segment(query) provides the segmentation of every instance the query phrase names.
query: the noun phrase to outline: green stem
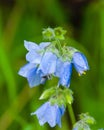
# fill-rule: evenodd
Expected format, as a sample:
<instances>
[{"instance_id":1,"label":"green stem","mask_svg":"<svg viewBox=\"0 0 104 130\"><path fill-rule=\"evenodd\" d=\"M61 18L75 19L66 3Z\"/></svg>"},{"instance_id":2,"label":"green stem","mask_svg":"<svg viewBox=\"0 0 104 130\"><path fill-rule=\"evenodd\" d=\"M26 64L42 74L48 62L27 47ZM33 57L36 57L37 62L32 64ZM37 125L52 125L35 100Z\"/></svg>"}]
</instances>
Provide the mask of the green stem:
<instances>
[{"instance_id":1,"label":"green stem","mask_svg":"<svg viewBox=\"0 0 104 130\"><path fill-rule=\"evenodd\" d=\"M72 124L73 126L76 122L76 121L73 109L71 105L69 103L68 108L68 109L70 117Z\"/></svg>"},{"instance_id":2,"label":"green stem","mask_svg":"<svg viewBox=\"0 0 104 130\"><path fill-rule=\"evenodd\" d=\"M59 40L57 38L56 43L58 48L61 54L62 54L62 47Z\"/></svg>"}]
</instances>

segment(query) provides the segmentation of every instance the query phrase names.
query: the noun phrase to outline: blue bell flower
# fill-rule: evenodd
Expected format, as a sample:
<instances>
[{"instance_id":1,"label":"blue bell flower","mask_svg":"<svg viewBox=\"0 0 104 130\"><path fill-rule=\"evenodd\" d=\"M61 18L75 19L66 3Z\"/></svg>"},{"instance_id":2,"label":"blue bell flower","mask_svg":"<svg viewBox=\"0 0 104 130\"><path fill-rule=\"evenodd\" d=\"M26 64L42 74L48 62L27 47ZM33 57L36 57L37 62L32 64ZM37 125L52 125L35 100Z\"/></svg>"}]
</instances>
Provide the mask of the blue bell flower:
<instances>
[{"instance_id":1,"label":"blue bell flower","mask_svg":"<svg viewBox=\"0 0 104 130\"><path fill-rule=\"evenodd\" d=\"M76 70L79 74L80 75L81 75L85 73L85 71L89 70L89 68L87 60L85 56L83 56L85 55L80 52L75 52L73 55L72 62Z\"/></svg>"},{"instance_id":2,"label":"blue bell flower","mask_svg":"<svg viewBox=\"0 0 104 130\"><path fill-rule=\"evenodd\" d=\"M39 121L40 125L44 125L46 122L52 127L56 126L58 124L61 128L61 118L65 111L65 107L63 106L61 106L61 107L56 104L52 105L51 104L50 102L47 102L43 104L37 111L32 113L31 115L36 115Z\"/></svg>"}]
</instances>

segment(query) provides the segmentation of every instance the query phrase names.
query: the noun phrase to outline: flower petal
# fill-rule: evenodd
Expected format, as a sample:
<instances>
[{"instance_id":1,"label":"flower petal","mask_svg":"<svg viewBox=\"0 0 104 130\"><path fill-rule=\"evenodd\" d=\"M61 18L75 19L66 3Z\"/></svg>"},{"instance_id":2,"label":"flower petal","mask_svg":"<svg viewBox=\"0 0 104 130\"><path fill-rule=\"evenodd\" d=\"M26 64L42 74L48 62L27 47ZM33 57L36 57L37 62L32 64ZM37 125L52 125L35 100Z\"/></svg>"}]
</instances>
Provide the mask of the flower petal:
<instances>
[{"instance_id":1,"label":"flower petal","mask_svg":"<svg viewBox=\"0 0 104 130\"><path fill-rule=\"evenodd\" d=\"M60 77L60 71L61 73L60 69L62 68L63 64L63 62L59 59L57 59L56 66L55 76L58 77Z\"/></svg>"},{"instance_id":2,"label":"flower petal","mask_svg":"<svg viewBox=\"0 0 104 130\"><path fill-rule=\"evenodd\" d=\"M42 77L41 80L41 84L44 84L48 78L46 77Z\"/></svg>"},{"instance_id":3,"label":"flower petal","mask_svg":"<svg viewBox=\"0 0 104 130\"><path fill-rule=\"evenodd\" d=\"M72 64L69 62L64 62L64 63L60 71L61 71L60 74L60 79L59 84L61 84L63 86L69 87L70 83L70 81L72 70Z\"/></svg>"},{"instance_id":4,"label":"flower petal","mask_svg":"<svg viewBox=\"0 0 104 130\"><path fill-rule=\"evenodd\" d=\"M57 58L55 54L54 56L54 54L50 52L46 52L43 57L39 67L39 71L40 69L44 74L45 75L53 74L55 72L56 68L56 62Z\"/></svg>"},{"instance_id":5,"label":"flower petal","mask_svg":"<svg viewBox=\"0 0 104 130\"><path fill-rule=\"evenodd\" d=\"M49 106L49 102L47 102L41 106L36 112L32 113L33 116L35 114L37 117L39 121L40 125L45 125L43 124L47 122L46 118L45 120L45 115L47 111L47 109Z\"/></svg>"},{"instance_id":6,"label":"flower petal","mask_svg":"<svg viewBox=\"0 0 104 130\"><path fill-rule=\"evenodd\" d=\"M57 114L56 118L56 122L59 126L60 128L61 126L61 113L60 109L57 109L57 113L56 116Z\"/></svg>"},{"instance_id":7,"label":"flower petal","mask_svg":"<svg viewBox=\"0 0 104 130\"><path fill-rule=\"evenodd\" d=\"M50 103L50 108L49 112L50 114L49 115L51 116L47 116L50 118L47 120L50 126L53 127L56 125L56 119L58 115L57 116L57 111L58 107L55 103L55 105L51 105Z\"/></svg>"},{"instance_id":8,"label":"flower petal","mask_svg":"<svg viewBox=\"0 0 104 130\"><path fill-rule=\"evenodd\" d=\"M50 42L41 42L39 45L40 49L43 49L51 44Z\"/></svg>"},{"instance_id":9,"label":"flower petal","mask_svg":"<svg viewBox=\"0 0 104 130\"><path fill-rule=\"evenodd\" d=\"M27 75L27 79L29 83L30 88L31 87L38 86L40 83L41 85L41 78L40 73L37 73L37 68L34 69L34 68L30 70Z\"/></svg>"},{"instance_id":10,"label":"flower petal","mask_svg":"<svg viewBox=\"0 0 104 130\"><path fill-rule=\"evenodd\" d=\"M33 50L39 50L39 47L36 43L32 42L31 42L24 40L24 45L25 47L28 51Z\"/></svg>"},{"instance_id":11,"label":"flower petal","mask_svg":"<svg viewBox=\"0 0 104 130\"><path fill-rule=\"evenodd\" d=\"M65 111L65 108L63 104L62 106L57 109L57 113L56 120L57 124L61 127L61 118Z\"/></svg>"},{"instance_id":12,"label":"flower petal","mask_svg":"<svg viewBox=\"0 0 104 130\"><path fill-rule=\"evenodd\" d=\"M41 60L41 58L42 56L34 51L35 50L32 50L28 52L26 56L26 60L32 63L34 63L39 64Z\"/></svg>"},{"instance_id":13,"label":"flower petal","mask_svg":"<svg viewBox=\"0 0 104 130\"><path fill-rule=\"evenodd\" d=\"M32 69L36 67L36 65L34 64L29 63L25 65L21 68L20 69L18 73L20 75L24 77L27 77L28 72Z\"/></svg>"},{"instance_id":14,"label":"flower petal","mask_svg":"<svg viewBox=\"0 0 104 130\"><path fill-rule=\"evenodd\" d=\"M65 108L63 104L60 108L59 106L59 108L62 116L64 114L65 110Z\"/></svg>"}]
</instances>

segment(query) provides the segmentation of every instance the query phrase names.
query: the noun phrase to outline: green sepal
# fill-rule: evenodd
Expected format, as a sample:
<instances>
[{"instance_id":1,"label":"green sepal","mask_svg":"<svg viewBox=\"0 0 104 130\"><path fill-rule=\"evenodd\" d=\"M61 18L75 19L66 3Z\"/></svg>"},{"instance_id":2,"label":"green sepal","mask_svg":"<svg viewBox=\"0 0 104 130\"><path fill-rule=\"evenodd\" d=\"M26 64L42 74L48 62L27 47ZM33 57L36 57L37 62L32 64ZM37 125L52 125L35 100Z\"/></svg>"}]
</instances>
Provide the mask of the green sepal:
<instances>
[{"instance_id":1,"label":"green sepal","mask_svg":"<svg viewBox=\"0 0 104 130\"><path fill-rule=\"evenodd\" d=\"M79 122L78 120L78 122L74 124L73 129L74 130L91 130L90 126L84 122L80 120Z\"/></svg>"},{"instance_id":2,"label":"green sepal","mask_svg":"<svg viewBox=\"0 0 104 130\"><path fill-rule=\"evenodd\" d=\"M71 90L67 88L65 89L64 90L64 94L66 101L66 103L71 104L72 104L73 100L73 95L72 97L73 93L72 90Z\"/></svg>"},{"instance_id":3,"label":"green sepal","mask_svg":"<svg viewBox=\"0 0 104 130\"><path fill-rule=\"evenodd\" d=\"M47 28L42 31L43 37L45 39L51 41L53 38L54 40L55 35L54 34L54 30L51 28L49 27Z\"/></svg>"},{"instance_id":4,"label":"green sepal","mask_svg":"<svg viewBox=\"0 0 104 130\"><path fill-rule=\"evenodd\" d=\"M57 27L55 28L54 29L55 39L64 40L65 39L64 35L65 35L67 31L65 29L64 31L62 27Z\"/></svg>"},{"instance_id":5,"label":"green sepal","mask_svg":"<svg viewBox=\"0 0 104 130\"><path fill-rule=\"evenodd\" d=\"M95 120L93 117L86 117L85 120L86 123L89 124L95 124L96 121Z\"/></svg>"},{"instance_id":6,"label":"green sepal","mask_svg":"<svg viewBox=\"0 0 104 130\"><path fill-rule=\"evenodd\" d=\"M53 87L52 88L45 90L42 94L39 99L40 99L40 100L49 98L55 93L56 89L57 88Z\"/></svg>"},{"instance_id":7,"label":"green sepal","mask_svg":"<svg viewBox=\"0 0 104 130\"><path fill-rule=\"evenodd\" d=\"M56 104L59 106L60 106L64 105L66 108L66 104L64 96L59 96L61 97L56 98L58 97L54 97L50 98L49 102L53 105Z\"/></svg>"},{"instance_id":8,"label":"green sepal","mask_svg":"<svg viewBox=\"0 0 104 130\"><path fill-rule=\"evenodd\" d=\"M49 100L51 103L52 104L58 104L58 106L62 106L62 105L66 106L66 99L65 98L63 89L59 88L56 88L56 91Z\"/></svg>"},{"instance_id":9,"label":"green sepal","mask_svg":"<svg viewBox=\"0 0 104 130\"><path fill-rule=\"evenodd\" d=\"M52 52L54 54L58 57L60 57L59 53L61 53L59 51L54 44L55 44L55 41L54 41L52 42L51 43L49 47L48 45L46 52Z\"/></svg>"},{"instance_id":10,"label":"green sepal","mask_svg":"<svg viewBox=\"0 0 104 130\"><path fill-rule=\"evenodd\" d=\"M83 114L79 114L81 115L79 116L81 120L83 120L85 123L90 124L95 124L96 121L95 120L92 116L89 115L89 113L81 113Z\"/></svg>"}]
</instances>

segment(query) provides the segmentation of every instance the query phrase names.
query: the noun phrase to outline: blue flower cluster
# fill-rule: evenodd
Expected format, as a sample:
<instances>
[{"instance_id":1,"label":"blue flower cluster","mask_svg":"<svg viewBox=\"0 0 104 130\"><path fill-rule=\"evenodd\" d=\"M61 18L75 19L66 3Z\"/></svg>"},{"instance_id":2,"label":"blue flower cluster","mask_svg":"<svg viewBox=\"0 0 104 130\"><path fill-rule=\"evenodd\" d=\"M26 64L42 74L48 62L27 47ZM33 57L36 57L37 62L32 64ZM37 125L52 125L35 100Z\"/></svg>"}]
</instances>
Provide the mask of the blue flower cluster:
<instances>
[{"instance_id":1,"label":"blue flower cluster","mask_svg":"<svg viewBox=\"0 0 104 130\"><path fill-rule=\"evenodd\" d=\"M48 35L50 37L47 39L54 39L54 41L48 42L43 42L38 45L37 44L32 42L24 41L24 45L28 52L26 55L26 59L28 63L19 70L19 75L23 76L23 77L27 78L28 82L30 87L34 87L44 83L53 76L58 77L59 79L57 87L62 86L67 89L70 85L70 81L72 72L72 68L74 65L74 67L80 76L81 75L86 72L89 68L87 60L85 56L81 52L74 48L73 47L65 46L62 47L60 42L58 41L60 40L64 40L64 36L65 32L66 31L62 30L60 27L55 29L54 30L49 28L48 29L43 31L43 33L45 36L46 39ZM62 104L60 105L56 102L52 104L50 101L48 101L39 108L36 112L32 113L33 114L37 115L40 125L42 125L47 122L52 127L54 127L57 123L61 128L61 118L65 110L65 105ZM55 39L56 37L56 41Z\"/></svg>"},{"instance_id":2,"label":"blue flower cluster","mask_svg":"<svg viewBox=\"0 0 104 130\"><path fill-rule=\"evenodd\" d=\"M72 56L70 61L70 57L69 60L65 61L63 61L63 57L61 56L57 56L59 55L54 53L55 52L50 51L52 47L51 46L52 43L50 42L43 42L38 45L36 43L25 41L24 44L25 48L29 51L26 56L26 61L27 59L28 63L20 69L19 74L20 75L27 78L27 79L29 83L30 87L38 86L40 84L44 84L46 80L50 78L52 75L58 77L59 79L59 85L66 86L64 87L69 87L70 85L70 81L72 70L72 66L74 66L77 72L81 75L86 71L89 69L88 63L85 56L80 52L79 51L75 51ZM57 50L57 54L58 52L58 50L55 48Z\"/></svg>"}]
</instances>

